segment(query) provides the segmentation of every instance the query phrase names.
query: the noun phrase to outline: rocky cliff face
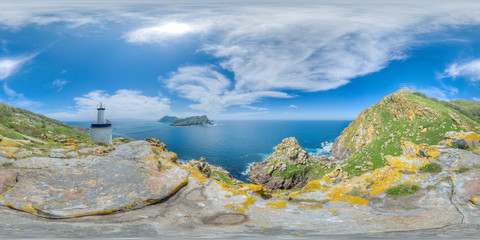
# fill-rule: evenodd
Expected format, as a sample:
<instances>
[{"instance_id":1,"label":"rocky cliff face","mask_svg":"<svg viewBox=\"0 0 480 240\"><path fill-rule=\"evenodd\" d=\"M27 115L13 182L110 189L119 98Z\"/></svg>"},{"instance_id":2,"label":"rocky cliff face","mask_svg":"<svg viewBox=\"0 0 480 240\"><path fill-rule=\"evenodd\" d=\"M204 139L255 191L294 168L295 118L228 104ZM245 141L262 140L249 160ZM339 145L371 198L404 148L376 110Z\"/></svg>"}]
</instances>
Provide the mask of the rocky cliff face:
<instances>
[{"instance_id":1,"label":"rocky cliff face","mask_svg":"<svg viewBox=\"0 0 480 240\"><path fill-rule=\"evenodd\" d=\"M319 170L327 169L332 166L327 157L321 158L312 157L303 149L294 136L283 140L280 144L275 147L275 152L264 161L255 163L251 168L249 172L249 179L253 182L264 186L269 189L290 189L303 187L304 185L314 177L314 172L320 173Z\"/></svg>"},{"instance_id":2,"label":"rocky cliff face","mask_svg":"<svg viewBox=\"0 0 480 240\"><path fill-rule=\"evenodd\" d=\"M480 131L480 124L469 114L452 103L440 101L436 99L427 97L410 89L405 88L385 97L378 103L361 112L359 116L346 128L333 144L331 152L334 157L341 160L347 160L343 166L346 171L358 175L362 173L354 168L358 166L366 167L367 162L373 163L373 168L383 167L386 163L384 156L399 154L401 150L401 141L406 140L418 144L436 144L443 139L444 134L449 131ZM460 101L454 104L461 104Z\"/></svg>"}]
</instances>

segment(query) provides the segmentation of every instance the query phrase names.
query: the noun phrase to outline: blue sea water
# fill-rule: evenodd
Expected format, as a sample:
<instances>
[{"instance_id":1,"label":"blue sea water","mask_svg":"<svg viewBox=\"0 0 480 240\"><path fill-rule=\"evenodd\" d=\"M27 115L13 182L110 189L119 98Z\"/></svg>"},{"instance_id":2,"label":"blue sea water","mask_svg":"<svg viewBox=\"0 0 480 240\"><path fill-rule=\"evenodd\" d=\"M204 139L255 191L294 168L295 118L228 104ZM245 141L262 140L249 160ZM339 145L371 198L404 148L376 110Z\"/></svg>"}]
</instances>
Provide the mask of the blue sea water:
<instances>
[{"instance_id":1,"label":"blue sea water","mask_svg":"<svg viewBox=\"0 0 480 240\"><path fill-rule=\"evenodd\" d=\"M216 121L214 126L170 127L168 123L152 122L113 122L113 137L122 137L140 140L150 137L154 137L165 143L169 151L176 152L180 160L198 159L203 156L211 164L222 167L231 173L234 177L243 181L248 181L248 167L255 162L264 160L274 151L274 147L287 137L296 137L299 142L309 153L329 155L331 145L335 139L351 121L299 121L293 120L289 121L277 120L241 120L231 121ZM88 127L88 123L69 123L78 126ZM326 141L328 145L323 146Z\"/></svg>"}]
</instances>

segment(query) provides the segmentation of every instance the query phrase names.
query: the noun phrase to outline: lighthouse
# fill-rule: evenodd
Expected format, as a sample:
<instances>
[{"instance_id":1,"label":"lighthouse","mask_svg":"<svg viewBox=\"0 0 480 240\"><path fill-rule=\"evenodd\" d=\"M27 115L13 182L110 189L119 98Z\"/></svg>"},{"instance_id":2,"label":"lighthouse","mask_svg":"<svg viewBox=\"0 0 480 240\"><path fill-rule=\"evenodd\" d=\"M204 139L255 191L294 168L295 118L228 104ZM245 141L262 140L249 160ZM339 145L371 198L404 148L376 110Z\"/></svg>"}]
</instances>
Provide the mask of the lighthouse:
<instances>
[{"instance_id":1,"label":"lighthouse","mask_svg":"<svg viewBox=\"0 0 480 240\"><path fill-rule=\"evenodd\" d=\"M100 103L97 109L97 122L91 124L91 141L94 142L96 141L105 143L112 144L112 124L107 120L105 120L105 107L106 106L101 103Z\"/></svg>"}]
</instances>

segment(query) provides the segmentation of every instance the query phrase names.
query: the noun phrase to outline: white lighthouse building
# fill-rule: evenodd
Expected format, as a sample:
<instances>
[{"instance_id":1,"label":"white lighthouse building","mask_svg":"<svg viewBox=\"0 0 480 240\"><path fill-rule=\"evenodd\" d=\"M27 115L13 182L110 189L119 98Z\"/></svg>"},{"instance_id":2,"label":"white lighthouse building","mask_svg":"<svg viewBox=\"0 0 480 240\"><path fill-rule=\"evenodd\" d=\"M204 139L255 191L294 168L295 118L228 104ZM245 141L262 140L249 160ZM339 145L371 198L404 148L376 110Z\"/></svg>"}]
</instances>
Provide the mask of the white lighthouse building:
<instances>
[{"instance_id":1,"label":"white lighthouse building","mask_svg":"<svg viewBox=\"0 0 480 240\"><path fill-rule=\"evenodd\" d=\"M104 112L105 114L105 107L101 102L98 108L97 107L98 112L97 119L97 123L92 123L91 126L91 140L92 142L96 141L105 143L112 144L112 124L107 120L106 122Z\"/></svg>"}]
</instances>

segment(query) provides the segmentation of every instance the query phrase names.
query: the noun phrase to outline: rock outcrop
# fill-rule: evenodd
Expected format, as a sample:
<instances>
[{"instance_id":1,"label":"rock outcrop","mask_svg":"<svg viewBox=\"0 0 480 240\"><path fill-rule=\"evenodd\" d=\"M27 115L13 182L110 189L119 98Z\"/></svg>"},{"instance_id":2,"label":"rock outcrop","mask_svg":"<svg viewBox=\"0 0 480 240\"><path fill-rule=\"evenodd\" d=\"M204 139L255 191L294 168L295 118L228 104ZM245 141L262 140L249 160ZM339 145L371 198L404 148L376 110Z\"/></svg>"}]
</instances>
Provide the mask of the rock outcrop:
<instances>
[{"instance_id":1,"label":"rock outcrop","mask_svg":"<svg viewBox=\"0 0 480 240\"><path fill-rule=\"evenodd\" d=\"M24 169L20 174L14 188L10 188L0 196L0 204L5 206L48 218L68 218L99 214L105 214L123 210L140 208L159 201L171 195L187 183L187 179L189 172L175 165L171 160L173 153L168 152L145 141L136 141L114 147L116 149L106 153L97 151L94 155L72 158L33 157L16 160L11 167L15 169ZM6 182L11 187L13 176L2 173L2 184ZM3 176L11 176L4 182Z\"/></svg>"},{"instance_id":2,"label":"rock outcrop","mask_svg":"<svg viewBox=\"0 0 480 240\"><path fill-rule=\"evenodd\" d=\"M197 171L201 173L205 178L209 178L218 181L223 182L229 184L239 184L243 183L243 182L239 180L232 177L232 175L221 167L214 166L207 163L205 158L201 157L200 160L193 160L187 161L184 165Z\"/></svg>"},{"instance_id":3,"label":"rock outcrop","mask_svg":"<svg viewBox=\"0 0 480 240\"><path fill-rule=\"evenodd\" d=\"M480 131L480 124L470 115L465 110L461 110L456 104L462 104L462 102L446 102L431 98L407 88L405 88L383 98L380 102L362 111L358 117L341 133L332 146L331 153L338 160L348 160L345 164L345 170L351 173L360 174L355 167L360 168L365 167L367 162L372 162L374 168L382 167L386 164L385 156L400 154L402 141L407 141L418 144L422 143L432 145L436 144L443 139L445 133L451 131L466 131L476 132ZM466 148L465 143L459 140L453 143Z\"/></svg>"},{"instance_id":4,"label":"rock outcrop","mask_svg":"<svg viewBox=\"0 0 480 240\"><path fill-rule=\"evenodd\" d=\"M312 176L308 176L312 166L321 166L325 167L330 165L328 157L319 158L313 157L310 155L301 147L296 138L291 137L289 138L283 139L281 143L275 147L275 152L264 161L255 163L250 169L249 173L249 179L253 182L272 190L279 189L290 189L302 187L311 180Z\"/></svg>"}]
</instances>

